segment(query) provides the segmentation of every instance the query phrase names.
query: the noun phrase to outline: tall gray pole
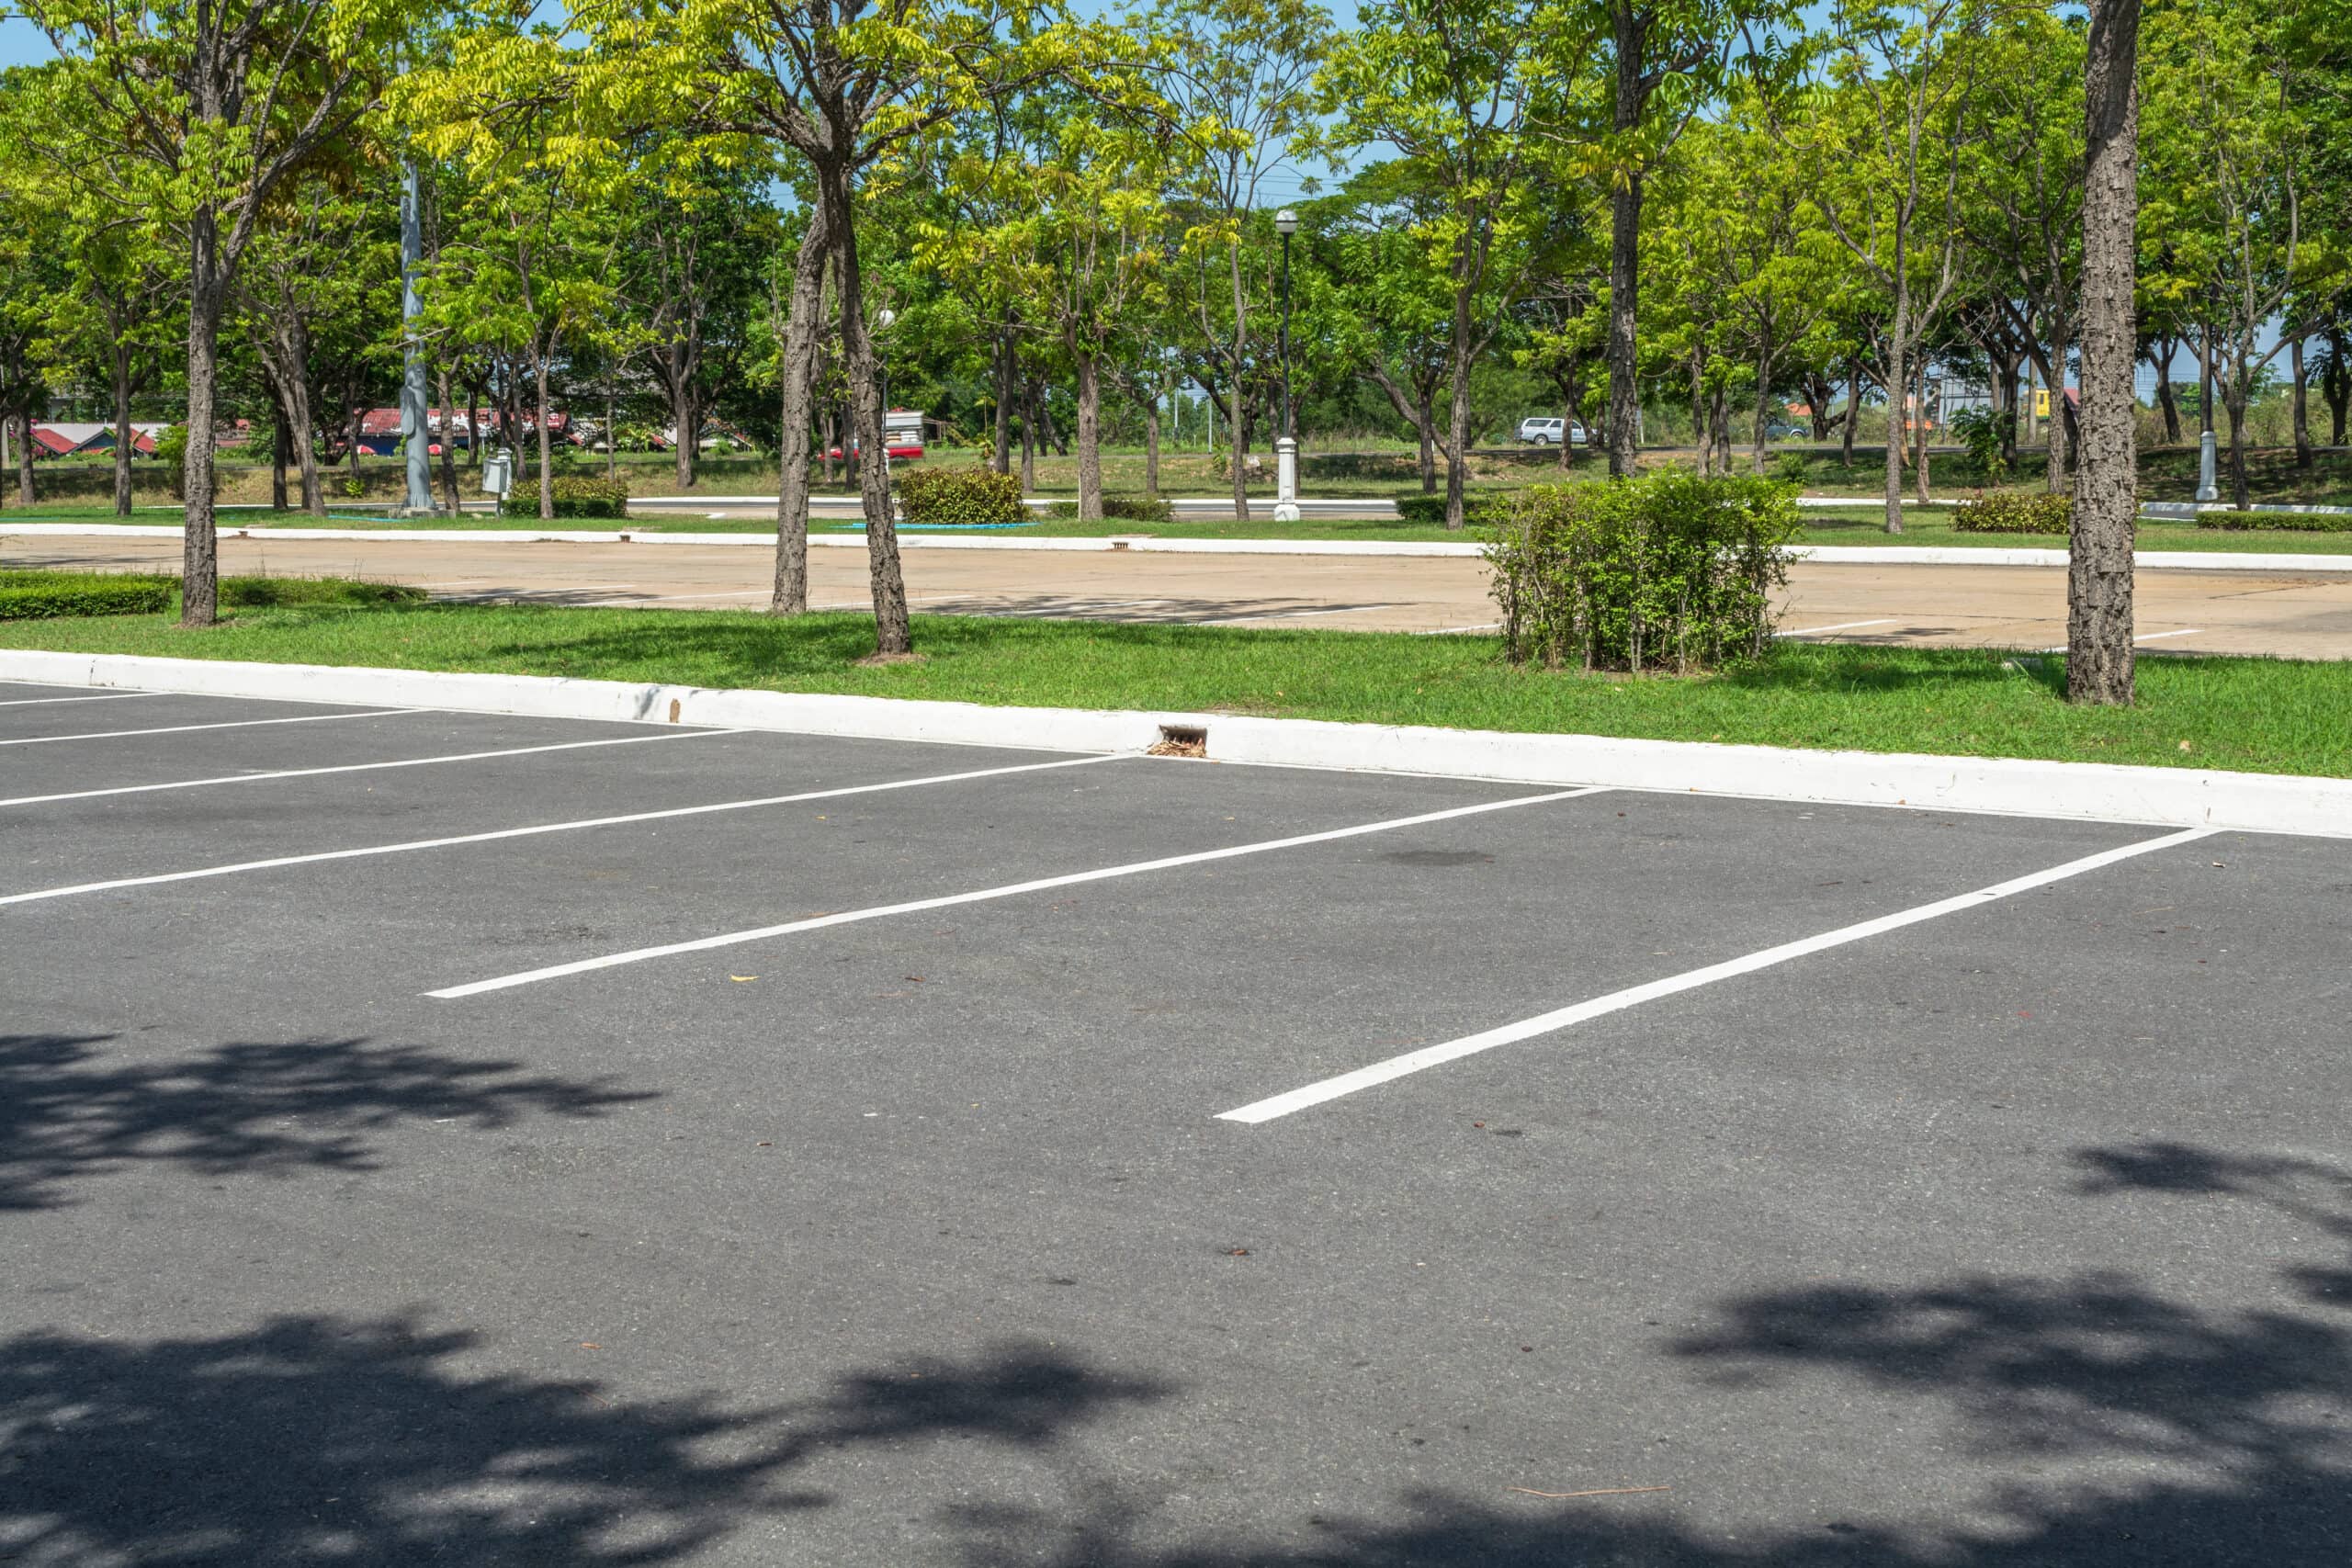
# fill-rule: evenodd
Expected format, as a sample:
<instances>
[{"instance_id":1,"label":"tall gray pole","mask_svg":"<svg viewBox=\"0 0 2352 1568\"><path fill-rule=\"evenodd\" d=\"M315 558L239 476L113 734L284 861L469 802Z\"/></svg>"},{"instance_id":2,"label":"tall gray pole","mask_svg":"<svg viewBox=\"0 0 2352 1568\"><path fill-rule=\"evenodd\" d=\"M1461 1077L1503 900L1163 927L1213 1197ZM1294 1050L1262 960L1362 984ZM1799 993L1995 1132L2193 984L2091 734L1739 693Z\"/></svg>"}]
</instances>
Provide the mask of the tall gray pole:
<instances>
[{"instance_id":1,"label":"tall gray pole","mask_svg":"<svg viewBox=\"0 0 2352 1568\"><path fill-rule=\"evenodd\" d=\"M404 161L401 214L404 365L401 389L401 412L406 459L406 512L425 515L434 512L429 456L431 434L427 402L426 372L419 329L422 306L417 283L422 260L420 175L414 161Z\"/></svg>"}]
</instances>

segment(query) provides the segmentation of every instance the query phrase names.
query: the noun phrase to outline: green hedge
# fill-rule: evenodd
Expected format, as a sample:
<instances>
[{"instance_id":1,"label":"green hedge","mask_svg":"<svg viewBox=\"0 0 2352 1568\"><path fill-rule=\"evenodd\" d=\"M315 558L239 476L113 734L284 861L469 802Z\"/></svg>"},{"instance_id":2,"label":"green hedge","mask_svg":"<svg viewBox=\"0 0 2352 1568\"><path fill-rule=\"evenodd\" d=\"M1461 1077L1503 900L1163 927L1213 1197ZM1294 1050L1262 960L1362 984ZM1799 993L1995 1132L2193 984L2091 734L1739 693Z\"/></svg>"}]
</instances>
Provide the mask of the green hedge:
<instances>
[{"instance_id":1,"label":"green hedge","mask_svg":"<svg viewBox=\"0 0 2352 1568\"><path fill-rule=\"evenodd\" d=\"M2275 530L2324 533L2352 532L2352 514L2232 513L2199 513L2197 524L2199 528L2232 531Z\"/></svg>"},{"instance_id":2,"label":"green hedge","mask_svg":"<svg viewBox=\"0 0 2352 1568\"><path fill-rule=\"evenodd\" d=\"M1106 520L1164 523L1173 518L1172 505L1166 498L1155 495L1105 492L1102 498L1102 515ZM1050 514L1057 518L1075 518L1079 516L1079 503L1074 501L1057 501L1051 505Z\"/></svg>"},{"instance_id":3,"label":"green hedge","mask_svg":"<svg viewBox=\"0 0 2352 1568\"><path fill-rule=\"evenodd\" d=\"M627 484L597 478L558 474L551 480L553 515L557 518L626 519L628 495ZM540 515L537 480L518 479L514 489L499 502L500 516L535 518Z\"/></svg>"},{"instance_id":4,"label":"green hedge","mask_svg":"<svg viewBox=\"0 0 2352 1568\"><path fill-rule=\"evenodd\" d=\"M1684 674L1761 657L1774 625L1773 591L1785 584L1790 543L1801 525L1792 488L1761 477L1703 479L1686 470L1668 469L1632 479L1530 486L1488 536L1487 552L1511 661L1633 671L1670 669Z\"/></svg>"},{"instance_id":5,"label":"green hedge","mask_svg":"<svg viewBox=\"0 0 2352 1568\"><path fill-rule=\"evenodd\" d=\"M147 576L0 570L0 621L111 615L161 612L169 606L175 584L173 579Z\"/></svg>"},{"instance_id":6,"label":"green hedge","mask_svg":"<svg viewBox=\"0 0 2352 1568\"><path fill-rule=\"evenodd\" d=\"M905 523L926 526L970 526L1014 524L1029 521L1017 478L983 468L927 468L899 470L894 482Z\"/></svg>"},{"instance_id":7,"label":"green hedge","mask_svg":"<svg viewBox=\"0 0 2352 1568\"><path fill-rule=\"evenodd\" d=\"M1978 495L1954 508L1952 525L1956 531L1984 533L2068 536L2071 528L2072 497L2066 494L1998 491Z\"/></svg>"},{"instance_id":8,"label":"green hedge","mask_svg":"<svg viewBox=\"0 0 2352 1568\"><path fill-rule=\"evenodd\" d=\"M300 606L383 606L419 604L429 598L424 590L406 585L337 578L236 577L223 579L220 585L220 604L226 608L258 608Z\"/></svg>"},{"instance_id":9,"label":"green hedge","mask_svg":"<svg viewBox=\"0 0 2352 1568\"><path fill-rule=\"evenodd\" d=\"M1464 498L1465 525L1494 525L1503 521L1511 512L1515 491L1497 490L1466 490ZM1443 495L1417 494L1397 497L1394 502L1401 521L1441 526L1445 521L1446 503Z\"/></svg>"}]
</instances>

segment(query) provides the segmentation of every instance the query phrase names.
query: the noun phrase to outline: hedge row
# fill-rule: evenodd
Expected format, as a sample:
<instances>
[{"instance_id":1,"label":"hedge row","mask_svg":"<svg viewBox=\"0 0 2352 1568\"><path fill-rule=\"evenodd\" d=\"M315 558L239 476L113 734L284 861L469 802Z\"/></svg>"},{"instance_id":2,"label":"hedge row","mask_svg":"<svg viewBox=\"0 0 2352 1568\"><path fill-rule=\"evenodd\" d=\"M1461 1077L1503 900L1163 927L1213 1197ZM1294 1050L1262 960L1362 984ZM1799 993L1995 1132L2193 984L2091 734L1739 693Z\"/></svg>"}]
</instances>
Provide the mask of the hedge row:
<instances>
[{"instance_id":1,"label":"hedge row","mask_svg":"<svg viewBox=\"0 0 2352 1568\"><path fill-rule=\"evenodd\" d=\"M1512 511L1515 491L1497 490L1465 490L1464 501L1465 525L1470 526L1491 525L1501 523ZM1398 516L1405 522L1440 526L1445 522L1446 503L1442 494L1400 496L1394 502Z\"/></svg>"},{"instance_id":2,"label":"hedge row","mask_svg":"<svg viewBox=\"0 0 2352 1568\"><path fill-rule=\"evenodd\" d=\"M143 576L17 571L0 571L0 620L80 617L160 612L169 605L175 584L172 579Z\"/></svg>"},{"instance_id":3,"label":"hedge row","mask_svg":"<svg viewBox=\"0 0 2352 1568\"><path fill-rule=\"evenodd\" d=\"M2066 494L1995 491L1964 502L1953 510L1953 528L1964 532L2066 536L2071 531L2072 498Z\"/></svg>"},{"instance_id":4,"label":"hedge row","mask_svg":"<svg viewBox=\"0 0 2352 1568\"><path fill-rule=\"evenodd\" d=\"M1023 523L1029 520L1017 478L983 468L931 468L902 469L895 477L895 488L906 524L925 526L985 526Z\"/></svg>"},{"instance_id":5,"label":"hedge row","mask_svg":"<svg viewBox=\"0 0 2352 1568\"><path fill-rule=\"evenodd\" d=\"M597 478L558 475L551 481L553 516L560 518L626 519L628 493L627 483ZM540 516L538 485L536 479L521 480L500 501L499 514L505 517L534 518Z\"/></svg>"},{"instance_id":6,"label":"hedge row","mask_svg":"<svg viewBox=\"0 0 2352 1568\"><path fill-rule=\"evenodd\" d=\"M2199 513L2197 525L2199 528L2233 531L2270 530L2324 533L2352 532L2352 514L2248 513Z\"/></svg>"},{"instance_id":7,"label":"hedge row","mask_svg":"<svg viewBox=\"0 0 2352 1568\"><path fill-rule=\"evenodd\" d=\"M1623 671L1668 670L1689 673L1758 658L1766 651L1774 623L1773 592L1786 581L1788 546L1801 525L1792 487L1758 477L1708 479L1677 468L1631 479L1530 486L1489 533L1486 552L1502 614L1507 653L1512 661Z\"/></svg>"},{"instance_id":8,"label":"hedge row","mask_svg":"<svg viewBox=\"0 0 2352 1568\"><path fill-rule=\"evenodd\" d=\"M1102 517L1107 520L1163 523L1172 519L1172 505L1166 498L1155 495L1105 492L1102 497ZM1051 505L1050 512L1055 518L1077 518L1080 513L1076 501L1057 501Z\"/></svg>"}]
</instances>

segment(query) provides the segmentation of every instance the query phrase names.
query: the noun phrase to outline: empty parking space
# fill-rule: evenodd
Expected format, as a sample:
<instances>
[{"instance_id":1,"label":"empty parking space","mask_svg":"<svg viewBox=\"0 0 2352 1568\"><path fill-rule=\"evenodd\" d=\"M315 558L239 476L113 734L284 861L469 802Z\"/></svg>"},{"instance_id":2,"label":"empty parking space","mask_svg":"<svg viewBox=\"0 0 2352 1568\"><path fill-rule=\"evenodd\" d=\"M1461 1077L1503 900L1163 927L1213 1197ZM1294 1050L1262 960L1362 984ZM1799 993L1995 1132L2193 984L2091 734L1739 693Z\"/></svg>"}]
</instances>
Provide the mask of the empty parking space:
<instances>
[{"instance_id":1,"label":"empty parking space","mask_svg":"<svg viewBox=\"0 0 2352 1568\"><path fill-rule=\"evenodd\" d=\"M12 1483L109 1519L109 1540L31 1536L35 1561L209 1561L201 1527L221 1486L284 1502L288 1562L327 1560L354 1507L402 1518L348 1539L447 1540L461 1561L877 1564L1769 1564L2339 1562L2352 1447L2352 1156L2342 1138L2352 842L1906 811L442 713L266 726L345 708L160 697L81 705L0 691L9 739L127 728L125 709L242 728L0 748L0 1372L59 1390L55 1422L0 1438Z\"/></svg>"}]
</instances>

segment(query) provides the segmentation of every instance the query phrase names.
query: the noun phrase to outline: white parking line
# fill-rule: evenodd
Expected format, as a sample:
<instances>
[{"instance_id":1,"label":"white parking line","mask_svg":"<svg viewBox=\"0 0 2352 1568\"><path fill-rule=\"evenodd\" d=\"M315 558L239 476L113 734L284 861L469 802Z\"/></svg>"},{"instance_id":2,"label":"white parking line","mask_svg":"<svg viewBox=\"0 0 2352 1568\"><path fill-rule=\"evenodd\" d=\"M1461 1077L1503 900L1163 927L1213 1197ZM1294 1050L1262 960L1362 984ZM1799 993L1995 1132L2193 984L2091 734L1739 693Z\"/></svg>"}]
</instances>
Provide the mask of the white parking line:
<instances>
[{"instance_id":1,"label":"white parking line","mask_svg":"<svg viewBox=\"0 0 2352 1568\"><path fill-rule=\"evenodd\" d=\"M180 726L106 732L91 732L0 739L0 747L101 739L125 738L296 723L396 716L442 712L433 708L397 708Z\"/></svg>"},{"instance_id":2,"label":"white parking line","mask_svg":"<svg viewBox=\"0 0 2352 1568\"><path fill-rule=\"evenodd\" d=\"M141 793L166 791L379 770L414 767L584 749L640 744L746 733L733 728L699 729L380 761L239 774L0 799L0 807L51 803Z\"/></svg>"},{"instance_id":3,"label":"white parking line","mask_svg":"<svg viewBox=\"0 0 2352 1568\"><path fill-rule=\"evenodd\" d=\"M0 907L114 890L364 857L392 854L612 826L676 818L875 793L1114 761L1132 753L1114 753L757 798L525 827L231 863L172 873L73 885L0 897Z\"/></svg>"},{"instance_id":4,"label":"white parking line","mask_svg":"<svg viewBox=\"0 0 2352 1568\"><path fill-rule=\"evenodd\" d=\"M1586 787L1477 804L1392 819L1058 875L953 895L842 912L585 959L448 987L424 994L435 999L451 999L682 953L705 951L805 931L967 904L1403 829L1505 809L1580 797L1604 792L1597 787Z\"/></svg>"},{"instance_id":5,"label":"white parking line","mask_svg":"<svg viewBox=\"0 0 2352 1568\"><path fill-rule=\"evenodd\" d=\"M1892 618L1880 618L1777 632L1772 635L1781 637L1804 637L1882 625L1896 624Z\"/></svg>"},{"instance_id":6,"label":"white parking line","mask_svg":"<svg viewBox=\"0 0 2352 1568\"><path fill-rule=\"evenodd\" d=\"M30 699L12 699L0 701L0 707L96 702L170 694L141 692L127 692L95 695L59 696Z\"/></svg>"},{"instance_id":7,"label":"white parking line","mask_svg":"<svg viewBox=\"0 0 2352 1568\"><path fill-rule=\"evenodd\" d=\"M2112 849L1991 886L1757 952L1745 956L1621 990L1517 1022L1427 1047L1217 1114L1217 1119L1247 1123L1262 1122L1435 1066L1501 1046L1555 1032L1598 1017L2031 890L2134 857L2208 837L2222 829L2197 828Z\"/></svg>"}]
</instances>

